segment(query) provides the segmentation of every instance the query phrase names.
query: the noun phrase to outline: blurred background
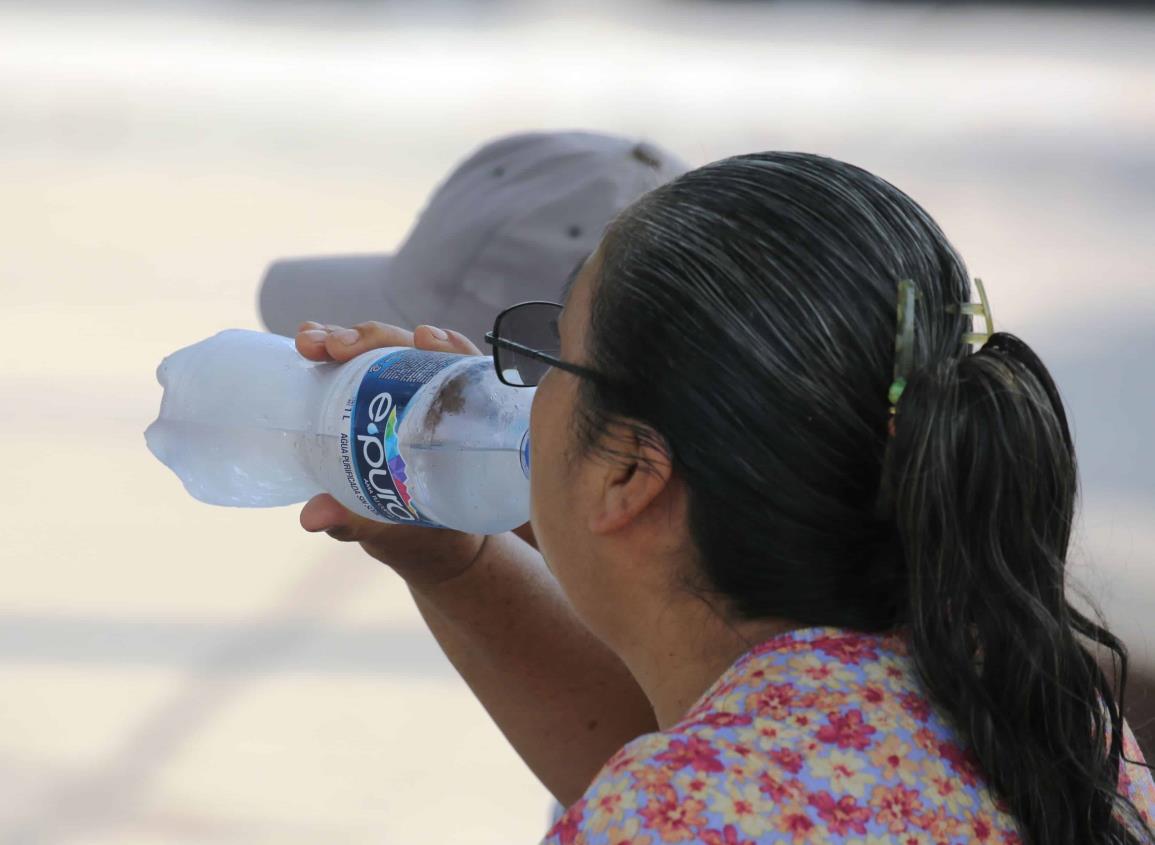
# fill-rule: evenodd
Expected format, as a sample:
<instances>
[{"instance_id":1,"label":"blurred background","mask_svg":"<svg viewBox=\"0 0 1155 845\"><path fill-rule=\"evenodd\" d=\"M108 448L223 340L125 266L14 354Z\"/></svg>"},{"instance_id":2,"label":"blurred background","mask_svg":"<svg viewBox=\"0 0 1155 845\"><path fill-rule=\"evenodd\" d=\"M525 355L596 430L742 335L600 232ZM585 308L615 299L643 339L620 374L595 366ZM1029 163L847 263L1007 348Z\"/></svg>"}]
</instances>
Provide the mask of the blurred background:
<instances>
[{"instance_id":1,"label":"blurred background","mask_svg":"<svg viewBox=\"0 0 1155 845\"><path fill-rule=\"evenodd\" d=\"M1133 650L1133 723L1154 711L1155 643L1155 461L1148 441L1155 419L1155 18L1148 4L720 2L236 2L62 3L0 2L0 289L5 339L0 354L0 512L0 842L536 842L546 827L549 800L427 636L400 580L358 551L300 531L295 508L245 512L199 505L145 449L142 433L160 404L154 369L165 354L228 327L258 328L255 293L266 263L281 255L389 250L401 240L434 185L473 148L501 133L540 128L587 128L649 137L695 163L769 147L823 152L864 166L900 185L934 214L991 292L997 325L1025 337L1051 366L1071 408L1085 483L1072 573Z\"/></svg>"}]
</instances>

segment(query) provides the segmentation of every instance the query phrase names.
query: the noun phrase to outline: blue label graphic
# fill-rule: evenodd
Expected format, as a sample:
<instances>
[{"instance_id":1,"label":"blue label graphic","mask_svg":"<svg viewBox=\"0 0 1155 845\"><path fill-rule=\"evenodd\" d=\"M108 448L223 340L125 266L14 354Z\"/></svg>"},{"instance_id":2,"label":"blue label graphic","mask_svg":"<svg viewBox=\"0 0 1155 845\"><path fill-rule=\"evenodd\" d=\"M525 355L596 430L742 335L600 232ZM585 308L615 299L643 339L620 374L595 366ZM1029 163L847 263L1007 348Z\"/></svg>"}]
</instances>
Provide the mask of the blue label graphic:
<instances>
[{"instance_id":1,"label":"blue label graphic","mask_svg":"<svg viewBox=\"0 0 1155 845\"><path fill-rule=\"evenodd\" d=\"M351 416L350 438L353 445L358 482L367 501L375 512L389 521L405 524L440 527L423 516L409 489L405 462L398 449L398 432L413 395L435 375L449 365L461 360L461 356L412 350L400 350L383 355L369 367L358 388Z\"/></svg>"}]
</instances>

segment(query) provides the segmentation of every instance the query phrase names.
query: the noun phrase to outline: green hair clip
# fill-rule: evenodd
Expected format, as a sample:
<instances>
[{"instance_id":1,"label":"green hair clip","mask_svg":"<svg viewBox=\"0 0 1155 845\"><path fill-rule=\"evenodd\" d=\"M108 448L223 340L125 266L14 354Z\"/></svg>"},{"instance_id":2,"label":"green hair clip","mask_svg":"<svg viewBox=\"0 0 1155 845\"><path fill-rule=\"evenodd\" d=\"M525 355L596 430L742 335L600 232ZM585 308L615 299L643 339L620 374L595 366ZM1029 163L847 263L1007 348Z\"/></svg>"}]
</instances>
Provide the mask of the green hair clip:
<instances>
[{"instance_id":1,"label":"green hair clip","mask_svg":"<svg viewBox=\"0 0 1155 845\"><path fill-rule=\"evenodd\" d=\"M907 383L907 379L913 366L914 350L914 326L915 304L917 295L913 280L903 278L898 285L896 335L893 380L888 392L891 418L895 415L897 404Z\"/></svg>"},{"instance_id":2,"label":"green hair clip","mask_svg":"<svg viewBox=\"0 0 1155 845\"><path fill-rule=\"evenodd\" d=\"M913 280L903 279L898 284L896 334L893 380L888 391L891 433L893 434L896 407L906 386L908 378L913 368L915 342L914 323L917 294ZM972 317L980 314L984 319L986 332L969 331L963 334L963 343L981 348L994 333L993 320L988 299L981 279L974 280L980 302L946 306L947 313L960 313Z\"/></svg>"},{"instance_id":3,"label":"green hair clip","mask_svg":"<svg viewBox=\"0 0 1155 845\"><path fill-rule=\"evenodd\" d=\"M964 343L981 348L994 332L992 315L989 303L982 280L975 277L974 281L979 297L979 303L964 303L960 306L948 306L946 310L950 313L960 313L971 316L981 315L984 319L986 332L968 332L963 335Z\"/></svg>"}]
</instances>

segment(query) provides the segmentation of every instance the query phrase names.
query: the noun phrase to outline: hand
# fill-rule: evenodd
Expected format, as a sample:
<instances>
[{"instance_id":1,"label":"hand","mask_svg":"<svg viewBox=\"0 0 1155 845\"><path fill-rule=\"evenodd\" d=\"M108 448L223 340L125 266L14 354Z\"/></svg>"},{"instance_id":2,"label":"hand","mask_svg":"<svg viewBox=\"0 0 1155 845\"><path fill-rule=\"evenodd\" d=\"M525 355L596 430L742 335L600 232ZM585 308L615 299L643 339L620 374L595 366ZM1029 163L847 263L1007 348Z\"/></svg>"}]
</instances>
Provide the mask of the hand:
<instances>
[{"instance_id":1,"label":"hand","mask_svg":"<svg viewBox=\"0 0 1155 845\"><path fill-rule=\"evenodd\" d=\"M369 555L389 565L413 586L430 586L457 576L467 570L477 558L485 541L483 536L449 530L387 524L364 518L346 509L327 493L311 498L300 513L300 523L307 532L323 532L342 542L358 542ZM480 351L461 333L421 325L413 332L378 322L361 323L351 329L306 322L300 326L295 341L298 352L307 359L319 362L345 362L369 350L391 346L412 346L423 350L480 356Z\"/></svg>"}]
</instances>

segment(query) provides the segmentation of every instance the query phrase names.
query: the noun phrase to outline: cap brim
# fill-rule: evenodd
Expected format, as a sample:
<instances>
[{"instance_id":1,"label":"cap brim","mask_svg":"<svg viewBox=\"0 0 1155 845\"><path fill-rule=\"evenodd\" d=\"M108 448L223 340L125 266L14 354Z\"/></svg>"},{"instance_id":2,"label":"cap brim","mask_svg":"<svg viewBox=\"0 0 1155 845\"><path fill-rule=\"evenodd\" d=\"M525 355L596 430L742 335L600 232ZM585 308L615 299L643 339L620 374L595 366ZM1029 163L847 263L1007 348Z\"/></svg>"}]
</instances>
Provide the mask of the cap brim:
<instances>
[{"instance_id":1,"label":"cap brim","mask_svg":"<svg viewBox=\"0 0 1155 845\"><path fill-rule=\"evenodd\" d=\"M386 297L388 269L392 259L390 253L281 259L273 262L266 271L259 290L260 317L269 331L286 336L295 335L301 323L310 320L326 324L349 326L373 320L407 326L408 320Z\"/></svg>"}]
</instances>

